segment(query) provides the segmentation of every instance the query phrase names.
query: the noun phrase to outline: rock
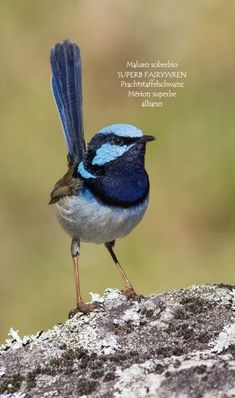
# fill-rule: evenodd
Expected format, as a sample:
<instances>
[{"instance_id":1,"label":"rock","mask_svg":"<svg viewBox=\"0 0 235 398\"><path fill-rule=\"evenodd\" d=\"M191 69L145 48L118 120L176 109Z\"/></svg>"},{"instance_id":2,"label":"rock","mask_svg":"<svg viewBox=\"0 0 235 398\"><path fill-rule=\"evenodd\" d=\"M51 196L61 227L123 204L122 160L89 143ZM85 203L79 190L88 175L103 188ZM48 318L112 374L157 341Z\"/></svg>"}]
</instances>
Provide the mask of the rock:
<instances>
[{"instance_id":1,"label":"rock","mask_svg":"<svg viewBox=\"0 0 235 398\"><path fill-rule=\"evenodd\" d=\"M35 397L69 397L140 398L144 397L165 398L226 398L235 397L235 286L219 285L212 286L204 285L145 297L138 302L126 299L118 290L106 290L103 297L96 294L93 298L101 302L104 306L89 315L78 313L72 318L48 331L20 338L17 331L10 330L10 337L0 349L0 397L30 398Z\"/></svg>"}]
</instances>

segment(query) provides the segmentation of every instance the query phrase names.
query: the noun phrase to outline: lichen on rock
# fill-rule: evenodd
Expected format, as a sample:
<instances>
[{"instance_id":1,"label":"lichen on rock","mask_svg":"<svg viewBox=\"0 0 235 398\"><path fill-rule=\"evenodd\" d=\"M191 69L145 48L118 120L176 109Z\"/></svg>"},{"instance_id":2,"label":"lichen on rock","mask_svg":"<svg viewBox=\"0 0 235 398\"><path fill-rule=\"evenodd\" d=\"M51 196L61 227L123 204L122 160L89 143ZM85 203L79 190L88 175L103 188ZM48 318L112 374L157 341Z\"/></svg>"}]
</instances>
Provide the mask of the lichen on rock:
<instances>
[{"instance_id":1,"label":"lichen on rock","mask_svg":"<svg viewBox=\"0 0 235 398\"><path fill-rule=\"evenodd\" d=\"M235 396L235 287L222 285L203 285L146 297L138 301L128 300L116 289L107 289L102 297L96 294L92 298L102 303L102 307L89 315L78 313L72 318L48 331L39 333L34 336L27 336L21 339L17 331L10 330L10 337L0 349L0 397L32 398L37 397L69 397L140 398L144 397L165 398L226 398Z\"/></svg>"}]
</instances>

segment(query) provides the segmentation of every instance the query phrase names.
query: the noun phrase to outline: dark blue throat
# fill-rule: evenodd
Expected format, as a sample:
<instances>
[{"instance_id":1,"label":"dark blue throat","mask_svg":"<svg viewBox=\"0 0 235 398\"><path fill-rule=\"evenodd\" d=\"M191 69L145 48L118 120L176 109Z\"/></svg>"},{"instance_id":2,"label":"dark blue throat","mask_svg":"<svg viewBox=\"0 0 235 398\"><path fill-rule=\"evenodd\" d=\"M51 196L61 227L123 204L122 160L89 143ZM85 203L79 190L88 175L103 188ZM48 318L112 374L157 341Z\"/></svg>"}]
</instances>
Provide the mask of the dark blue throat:
<instances>
[{"instance_id":1,"label":"dark blue throat","mask_svg":"<svg viewBox=\"0 0 235 398\"><path fill-rule=\"evenodd\" d=\"M101 167L94 167L90 161L86 162L86 159L84 162L85 168L96 178L83 178L86 185L101 202L109 205L125 207L125 208L142 203L147 197L149 190L149 183L148 176L144 168L144 155L145 149L144 144L140 146L134 146L121 156L113 161L105 164Z\"/></svg>"}]
</instances>

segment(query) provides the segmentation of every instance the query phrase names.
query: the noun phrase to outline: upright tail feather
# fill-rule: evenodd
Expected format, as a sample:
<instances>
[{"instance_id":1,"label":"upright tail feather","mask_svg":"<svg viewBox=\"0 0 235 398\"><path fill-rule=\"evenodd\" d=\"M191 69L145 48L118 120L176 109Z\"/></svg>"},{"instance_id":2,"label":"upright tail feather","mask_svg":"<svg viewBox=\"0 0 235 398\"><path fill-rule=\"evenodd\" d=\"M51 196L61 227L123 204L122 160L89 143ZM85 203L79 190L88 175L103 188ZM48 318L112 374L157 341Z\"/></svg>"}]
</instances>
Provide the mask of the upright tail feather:
<instances>
[{"instance_id":1,"label":"upright tail feather","mask_svg":"<svg viewBox=\"0 0 235 398\"><path fill-rule=\"evenodd\" d=\"M80 51L78 46L67 39L62 44L58 43L52 49L50 55L50 59L52 71L52 89L57 107L60 117L69 153L69 159L73 162L78 162L83 158L83 154L85 150L85 145L83 129L82 100L82 87L81 64Z\"/></svg>"}]
</instances>

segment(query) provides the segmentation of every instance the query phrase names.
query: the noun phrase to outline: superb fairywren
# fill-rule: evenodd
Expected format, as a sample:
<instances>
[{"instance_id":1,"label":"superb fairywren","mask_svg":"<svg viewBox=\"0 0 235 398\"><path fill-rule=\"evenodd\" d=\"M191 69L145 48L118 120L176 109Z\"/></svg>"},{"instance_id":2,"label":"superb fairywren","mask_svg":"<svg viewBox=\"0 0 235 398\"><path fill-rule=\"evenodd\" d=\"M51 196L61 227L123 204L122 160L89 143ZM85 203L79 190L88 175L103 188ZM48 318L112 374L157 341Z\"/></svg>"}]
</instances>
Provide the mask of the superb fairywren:
<instances>
[{"instance_id":1,"label":"superb fairywren","mask_svg":"<svg viewBox=\"0 0 235 398\"><path fill-rule=\"evenodd\" d=\"M92 138L86 150L83 131L81 67L81 63L79 47L67 39L62 44L58 44L51 50L50 59L52 71L52 89L60 117L68 150L68 171L56 184L51 194L50 204L56 203L58 220L66 232L72 237L71 252L73 260L77 302L77 310L88 312L96 308L97 303L87 304L83 302L80 291L78 268L78 258L80 250L80 241L99 243L104 243L120 272L125 284L125 294L129 297L135 298L137 296L131 284L113 251L113 247L116 239L125 236L140 222L148 205L149 189L149 179L144 167L145 146L147 142L154 140L154 136L146 135L138 128L128 124L113 124L102 129Z\"/></svg>"}]
</instances>

